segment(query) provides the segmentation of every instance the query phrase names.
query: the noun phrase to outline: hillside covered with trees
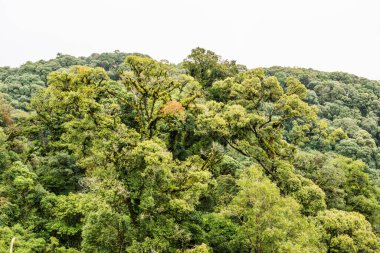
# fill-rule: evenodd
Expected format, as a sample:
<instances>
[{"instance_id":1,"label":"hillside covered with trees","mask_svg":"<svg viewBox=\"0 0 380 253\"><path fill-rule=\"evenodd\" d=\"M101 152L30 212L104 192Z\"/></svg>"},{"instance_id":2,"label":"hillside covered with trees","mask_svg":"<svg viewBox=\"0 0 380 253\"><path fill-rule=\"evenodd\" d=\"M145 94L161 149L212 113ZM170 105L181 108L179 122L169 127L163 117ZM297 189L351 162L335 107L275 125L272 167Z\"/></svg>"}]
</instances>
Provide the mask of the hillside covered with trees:
<instances>
[{"instance_id":1,"label":"hillside covered with trees","mask_svg":"<svg viewBox=\"0 0 380 253\"><path fill-rule=\"evenodd\" d=\"M296 253L380 253L380 83L341 72L324 72L308 69L279 67L248 69L234 61L224 59L211 51L196 47L179 65L155 60L146 55L116 52L80 57L58 54L56 58L48 61L28 62L17 68L0 67L0 252L8 252L14 237L14 252L65 252L70 253L171 252L198 253L213 252Z\"/></svg>"}]
</instances>

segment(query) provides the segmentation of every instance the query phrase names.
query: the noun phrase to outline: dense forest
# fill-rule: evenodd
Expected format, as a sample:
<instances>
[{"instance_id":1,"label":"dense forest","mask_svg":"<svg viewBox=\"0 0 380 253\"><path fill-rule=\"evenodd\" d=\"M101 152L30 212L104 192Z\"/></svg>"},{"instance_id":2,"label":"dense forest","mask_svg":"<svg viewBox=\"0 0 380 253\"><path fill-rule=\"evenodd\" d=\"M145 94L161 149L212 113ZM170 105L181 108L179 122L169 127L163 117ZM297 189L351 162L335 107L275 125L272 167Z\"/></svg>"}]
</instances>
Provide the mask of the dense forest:
<instances>
[{"instance_id":1,"label":"dense forest","mask_svg":"<svg viewBox=\"0 0 380 253\"><path fill-rule=\"evenodd\" d=\"M98 253L140 252L170 252L203 253L207 252L302 253L375 253L380 251L380 83L341 72L328 73L310 69L278 67L249 69L233 60L226 60L211 51L196 47L180 64L154 60L146 55L119 52L96 54L84 58L60 54L53 60L28 62L17 68L0 67L0 252L9 252L12 243L14 253L38 252Z\"/></svg>"}]
</instances>

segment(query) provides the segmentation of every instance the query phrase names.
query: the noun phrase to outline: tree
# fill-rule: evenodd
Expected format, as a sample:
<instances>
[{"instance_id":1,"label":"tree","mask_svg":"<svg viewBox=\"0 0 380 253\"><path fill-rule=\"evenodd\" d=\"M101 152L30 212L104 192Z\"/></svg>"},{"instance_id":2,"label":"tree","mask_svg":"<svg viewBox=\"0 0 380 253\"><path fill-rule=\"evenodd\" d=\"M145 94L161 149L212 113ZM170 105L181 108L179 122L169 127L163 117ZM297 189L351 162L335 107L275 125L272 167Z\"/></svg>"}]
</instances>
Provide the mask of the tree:
<instances>
[{"instance_id":1,"label":"tree","mask_svg":"<svg viewBox=\"0 0 380 253\"><path fill-rule=\"evenodd\" d=\"M300 207L295 200L290 197L282 197L278 188L267 178L262 174L258 168L252 167L246 171L238 182L240 188L239 192L225 211L224 213L240 224L235 240L243 246L242 252L322 252L322 248L319 247L319 236L317 228L304 217L300 214Z\"/></svg>"},{"instance_id":2,"label":"tree","mask_svg":"<svg viewBox=\"0 0 380 253\"><path fill-rule=\"evenodd\" d=\"M360 253L379 252L380 212L379 174L377 170L379 154L380 83L344 73L327 73L307 69L278 67L248 70L232 61L226 61L211 51L197 48L179 65L156 61L148 56L118 52L99 54L79 58L60 54L53 60L26 63L19 68L0 67L0 152L0 251L8 252L10 240L15 237L15 252L187 252L322 252L354 252Z\"/></svg>"},{"instance_id":3,"label":"tree","mask_svg":"<svg viewBox=\"0 0 380 253\"><path fill-rule=\"evenodd\" d=\"M234 61L222 60L220 56L209 50L208 50L199 47L192 49L191 53L182 63L182 67L187 70L189 74L193 77L205 88L209 88L214 81L221 80L233 76L237 74L241 71L246 69L245 66L239 65Z\"/></svg>"},{"instance_id":4,"label":"tree","mask_svg":"<svg viewBox=\"0 0 380 253\"><path fill-rule=\"evenodd\" d=\"M197 133L202 136L210 136L224 144L230 146L241 154L252 159L262 167L265 172L280 188L283 194L291 194L307 206L312 204L305 199L313 200L314 208L307 210L310 206L304 208L305 214L314 214L325 207L324 200L324 194L318 186L296 174L291 164L297 151L296 146L299 142L304 142L317 120L316 108L308 106L301 98L306 97L306 91L303 85L295 79L288 78L285 92L275 77L265 77L263 71L259 69L254 69L241 74L235 77L214 83L210 91L217 101L207 101L202 112L197 119ZM292 132L294 138L288 142L284 140L284 131Z\"/></svg>"},{"instance_id":5,"label":"tree","mask_svg":"<svg viewBox=\"0 0 380 253\"><path fill-rule=\"evenodd\" d=\"M13 237L15 238L13 248L15 252L25 253L29 252L36 253L44 251L46 242L43 238L39 238L32 232L25 229L18 224L11 227L0 227L0 248L1 252L9 252L11 242Z\"/></svg>"},{"instance_id":6,"label":"tree","mask_svg":"<svg viewBox=\"0 0 380 253\"><path fill-rule=\"evenodd\" d=\"M25 226L28 226L32 228L41 225L43 221L40 216L41 212L40 205L41 200L46 194L46 192L37 180L37 175L26 166L19 161L15 162L1 174L0 195L1 202L0 207L1 212L0 221L0 225L7 226L11 226L15 224L20 223Z\"/></svg>"},{"instance_id":7,"label":"tree","mask_svg":"<svg viewBox=\"0 0 380 253\"><path fill-rule=\"evenodd\" d=\"M364 216L356 212L348 212L332 209L320 213L317 217L318 222L319 222L324 230L324 242L327 247L327 252L350 252L354 253L358 252L369 253L374 253L380 251L380 243L379 239L371 230L371 226L369 222L365 220Z\"/></svg>"},{"instance_id":8,"label":"tree","mask_svg":"<svg viewBox=\"0 0 380 253\"><path fill-rule=\"evenodd\" d=\"M106 210L110 208L101 198L97 198L93 195L80 193L76 194L71 193L67 195L57 195L50 193L43 197L40 205L46 220L44 226L44 231L53 236L59 241L59 243L69 248L79 248L81 244L83 228L86 218L95 210Z\"/></svg>"},{"instance_id":9,"label":"tree","mask_svg":"<svg viewBox=\"0 0 380 253\"><path fill-rule=\"evenodd\" d=\"M10 166L11 162L11 157L8 150L9 150L9 148L7 140L7 136L4 132L2 128L0 126L0 171L2 171L6 168Z\"/></svg>"},{"instance_id":10,"label":"tree","mask_svg":"<svg viewBox=\"0 0 380 253\"><path fill-rule=\"evenodd\" d=\"M378 201L380 197L379 192L374 182L371 182L370 175L366 172L370 170L365 163L359 160L355 160L334 154L323 154L316 152L312 153L303 153L298 157L296 165L297 169L301 170L304 175L312 180L322 188L326 195L326 201L328 208L333 208L348 211L354 211L362 213L373 225L375 229L379 226L378 219L380 208Z\"/></svg>"},{"instance_id":11,"label":"tree","mask_svg":"<svg viewBox=\"0 0 380 253\"><path fill-rule=\"evenodd\" d=\"M127 232L130 224L129 217L113 212L109 210L102 210L90 213L87 217L85 224L83 228L82 237L83 237L82 244L82 252L95 252L93 251L102 252L125 252L125 248L127 243L131 239L128 240Z\"/></svg>"},{"instance_id":12,"label":"tree","mask_svg":"<svg viewBox=\"0 0 380 253\"><path fill-rule=\"evenodd\" d=\"M14 121L11 114L14 109L8 103L2 94L0 92L0 127L7 127L13 125Z\"/></svg>"},{"instance_id":13,"label":"tree","mask_svg":"<svg viewBox=\"0 0 380 253\"><path fill-rule=\"evenodd\" d=\"M91 130L100 124L104 126L113 122L113 115L107 114L104 110L105 105L101 104L108 98L112 96L109 94L110 86L109 78L103 69L93 69L85 67L77 66L70 69L52 73L49 77L49 87L43 92L33 99L32 105L37 114L36 123L46 129L40 129L45 138L40 140L39 144L43 147L54 146L54 142L60 141L64 139L70 140L72 138L78 141L75 145L66 144L66 146L82 154L86 153L87 146L92 138ZM78 131L83 134L77 135ZM76 134L75 139L72 135ZM53 141L52 145L48 144Z\"/></svg>"},{"instance_id":14,"label":"tree","mask_svg":"<svg viewBox=\"0 0 380 253\"><path fill-rule=\"evenodd\" d=\"M116 245L125 245L130 251L137 250L143 251L149 249L158 251L160 250L185 249L190 243L191 232L187 228L187 221L194 211L199 201L200 194L206 190L210 174L204 167L204 161L196 156L190 157L184 161L174 160L171 153L167 150L161 140L156 138L140 142L129 149L123 149L113 162L107 164L107 171L101 166L94 166L87 182L87 186L92 193L101 198L113 208L114 212L105 215L112 215L126 221L128 225L126 232L120 234L122 243L116 243ZM109 230L114 231L120 231L120 223L111 223ZM95 160L102 165L102 159L108 159L108 155L104 156L100 154ZM107 245L100 241L88 248L98 245ZM92 238L90 242L95 242Z\"/></svg>"},{"instance_id":15,"label":"tree","mask_svg":"<svg viewBox=\"0 0 380 253\"><path fill-rule=\"evenodd\" d=\"M199 84L192 78L186 75L177 73L173 66L159 62L147 57L133 56L127 56L125 62L130 71L125 71L122 76L122 82L128 90L127 97L124 102L132 108L136 116L135 119L138 125L136 127L141 135L152 138L157 128L158 121L162 120L166 116L176 114L187 109L194 100L202 95Z\"/></svg>"}]
</instances>

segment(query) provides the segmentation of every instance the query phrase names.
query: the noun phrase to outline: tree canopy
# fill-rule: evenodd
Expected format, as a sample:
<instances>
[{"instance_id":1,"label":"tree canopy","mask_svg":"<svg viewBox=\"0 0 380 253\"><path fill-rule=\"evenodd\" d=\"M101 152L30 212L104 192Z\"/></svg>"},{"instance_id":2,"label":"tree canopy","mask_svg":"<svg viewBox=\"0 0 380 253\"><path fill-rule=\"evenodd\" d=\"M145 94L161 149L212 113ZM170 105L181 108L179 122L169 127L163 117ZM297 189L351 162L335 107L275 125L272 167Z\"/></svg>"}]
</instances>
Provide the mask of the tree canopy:
<instances>
[{"instance_id":1,"label":"tree canopy","mask_svg":"<svg viewBox=\"0 0 380 253\"><path fill-rule=\"evenodd\" d=\"M126 54L118 51L81 57L58 54L56 58L48 61L28 62L18 68L0 67L0 252L9 252L12 240L14 252L113 252L177 252L330 253L380 253L380 155L379 151L380 83L340 72L327 73L308 69L278 67L249 69L233 60L227 60L209 50L197 47L179 64L156 60L142 54Z\"/></svg>"}]
</instances>

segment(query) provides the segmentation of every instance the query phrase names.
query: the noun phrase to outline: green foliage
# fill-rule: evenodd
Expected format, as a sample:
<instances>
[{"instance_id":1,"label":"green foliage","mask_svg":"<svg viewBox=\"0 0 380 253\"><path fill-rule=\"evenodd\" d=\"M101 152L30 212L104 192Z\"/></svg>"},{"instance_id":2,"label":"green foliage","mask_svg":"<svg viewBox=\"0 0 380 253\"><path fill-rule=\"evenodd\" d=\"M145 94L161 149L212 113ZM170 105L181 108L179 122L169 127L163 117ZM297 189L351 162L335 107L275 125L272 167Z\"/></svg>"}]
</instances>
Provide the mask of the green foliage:
<instances>
[{"instance_id":1,"label":"green foliage","mask_svg":"<svg viewBox=\"0 0 380 253\"><path fill-rule=\"evenodd\" d=\"M370 253L378 252L380 249L380 243L379 239L371 230L371 226L367 220L366 222L365 217L355 212L346 212L333 209L320 213L317 217L317 219L325 231L324 238L325 243L329 252L357 252Z\"/></svg>"},{"instance_id":2,"label":"green foliage","mask_svg":"<svg viewBox=\"0 0 380 253\"><path fill-rule=\"evenodd\" d=\"M112 212L107 210L103 210L91 213L87 216L85 224L83 228L82 237L83 237L82 246L82 252L115 252L124 252L127 241L126 239L129 225L130 222L128 216L123 216L117 213Z\"/></svg>"},{"instance_id":3,"label":"green foliage","mask_svg":"<svg viewBox=\"0 0 380 253\"><path fill-rule=\"evenodd\" d=\"M37 158L34 162L34 166L37 174L38 174L40 182L43 184L44 188L52 192L57 194L61 193L66 194L70 192L75 192L79 187L78 182L80 181L82 174L82 169L78 165L74 156L70 155L66 152L57 152L56 154L47 156L49 157L42 158L37 161Z\"/></svg>"},{"instance_id":4,"label":"green foliage","mask_svg":"<svg viewBox=\"0 0 380 253\"><path fill-rule=\"evenodd\" d=\"M167 64L159 62L147 57L133 56L128 56L125 61L129 71L123 72L122 81L128 91L126 103L133 109L136 115L135 119L138 124L138 129L142 135L147 135L150 139L155 133L159 121L170 115L174 115L179 114L183 111L197 98L202 94L198 83L189 76L182 74L178 74L176 70L171 66Z\"/></svg>"},{"instance_id":5,"label":"green foliage","mask_svg":"<svg viewBox=\"0 0 380 253\"><path fill-rule=\"evenodd\" d=\"M213 213L203 216L204 222L205 239L208 245L216 252L236 252L242 249L236 241L235 242L235 237L239 228L239 225L235 223L230 219L224 215L219 213Z\"/></svg>"},{"instance_id":6,"label":"green foliage","mask_svg":"<svg viewBox=\"0 0 380 253\"><path fill-rule=\"evenodd\" d=\"M24 229L18 223L12 227L0 227L0 252L9 252L10 247L12 238L15 238L14 242L13 247L14 252L27 253L34 253L43 252L45 247L46 241L42 238L37 238L35 234L30 231Z\"/></svg>"},{"instance_id":7,"label":"green foliage","mask_svg":"<svg viewBox=\"0 0 380 253\"><path fill-rule=\"evenodd\" d=\"M41 139L39 144L46 148L49 147L50 142L54 142L64 138L69 142L65 145L73 151L80 153L86 153L87 145L92 136L91 131L98 124L113 124L112 115L107 115L103 110L104 105L100 104L101 100L111 96L108 92L110 85L109 78L104 70L77 66L70 69L52 73L48 78L49 86L44 92L39 94L32 102L33 109L36 111L38 121L33 124L38 124L37 128L41 133L48 132L48 136L44 136L44 140ZM83 134L74 136L79 130ZM58 148L56 144L52 143L52 148L56 147ZM109 118L102 120L105 115ZM77 142L71 144L71 140Z\"/></svg>"},{"instance_id":8,"label":"green foliage","mask_svg":"<svg viewBox=\"0 0 380 253\"><path fill-rule=\"evenodd\" d=\"M37 226L41 223L40 210L40 202L46 192L37 180L37 175L31 171L27 166L18 161L1 173L0 196L1 201L0 204L1 215L0 224L4 226L11 226L17 223L22 223L26 226L33 228Z\"/></svg>"},{"instance_id":9,"label":"green foliage","mask_svg":"<svg viewBox=\"0 0 380 253\"><path fill-rule=\"evenodd\" d=\"M187 253L207 253L212 252L211 248L206 244L202 244L198 246L196 246L192 249L185 250L184 252Z\"/></svg>"},{"instance_id":10,"label":"green foliage","mask_svg":"<svg viewBox=\"0 0 380 253\"><path fill-rule=\"evenodd\" d=\"M380 87L378 81L373 81L348 74L339 72L326 73L309 69L291 68L273 67L265 70L268 75L274 75L278 77L282 85L285 85L285 80L289 77L298 77L308 90L306 101L310 104L318 106L319 110L319 117L326 119L331 126L336 129L341 128L346 132L347 138L339 138L337 143L324 148L355 159L360 159L367 163L370 167L379 168L379 134L378 121L380 109Z\"/></svg>"},{"instance_id":11,"label":"green foliage","mask_svg":"<svg viewBox=\"0 0 380 253\"><path fill-rule=\"evenodd\" d=\"M8 144L6 140L7 138L6 134L4 132L3 128L0 127L0 170L2 171L6 168L10 166L11 161L10 160L10 155L8 151Z\"/></svg>"},{"instance_id":12,"label":"green foliage","mask_svg":"<svg viewBox=\"0 0 380 253\"><path fill-rule=\"evenodd\" d=\"M13 252L26 253L39 253L43 252L50 253L78 253L81 252L73 248L66 248L60 245L58 240L54 236L49 239L50 243L38 236L34 233L30 231L23 228L20 224L17 224L12 227L0 227L0 248L1 252L9 252L11 245L13 239Z\"/></svg>"},{"instance_id":13,"label":"green foliage","mask_svg":"<svg viewBox=\"0 0 380 253\"><path fill-rule=\"evenodd\" d=\"M10 242L15 237L14 252L111 252L248 252L265 253L342 252L372 253L380 251L379 131L380 83L342 73L327 73L304 69L275 67L249 70L233 61L224 60L211 51L196 47L181 64L175 65L138 54L129 55L118 51L78 58L61 54L49 61L28 62L18 68L0 67L0 252L9 252Z\"/></svg>"},{"instance_id":14,"label":"green foliage","mask_svg":"<svg viewBox=\"0 0 380 253\"><path fill-rule=\"evenodd\" d=\"M245 66L239 65L234 61L222 60L220 56L217 55L212 51L197 47L191 51L191 54L182 62L182 67L187 70L189 74L195 78L202 86L206 88L211 86L213 82L218 80L222 80L228 77L235 75L241 71L246 69Z\"/></svg>"},{"instance_id":15,"label":"green foliage","mask_svg":"<svg viewBox=\"0 0 380 253\"><path fill-rule=\"evenodd\" d=\"M367 165L361 161L353 160L352 159L329 153L323 154L315 152L316 153L302 153L297 160L297 168L306 176L318 184L326 194L326 200L328 208L335 208L348 211L355 211L363 214L377 227L379 223L378 220L380 209L379 201L380 197L378 187L371 179L367 172L369 169Z\"/></svg>"},{"instance_id":16,"label":"green foliage","mask_svg":"<svg viewBox=\"0 0 380 253\"><path fill-rule=\"evenodd\" d=\"M0 92L0 127L7 127L12 125L14 121L12 118L11 114L13 110L12 106L10 106L2 94Z\"/></svg>"},{"instance_id":17,"label":"green foliage","mask_svg":"<svg viewBox=\"0 0 380 253\"><path fill-rule=\"evenodd\" d=\"M93 68L100 67L106 70L111 79L115 80L119 79L120 71L123 69L122 64L125 58L128 54L116 51L112 53L93 54L88 57L81 57L77 58L69 55L65 55L58 53L56 58L46 61L42 60L35 62L28 62L22 65L18 68L0 67L0 92L5 93L7 99L15 108L27 111L31 110L28 105L32 96L48 85L48 75L52 72L64 68L68 68L77 65L89 66Z\"/></svg>"},{"instance_id":18,"label":"green foliage","mask_svg":"<svg viewBox=\"0 0 380 253\"><path fill-rule=\"evenodd\" d=\"M300 214L300 207L292 197L282 197L277 187L256 168L252 167L244 174L238 182L240 190L224 213L237 221L240 225L236 237L241 245L242 251L255 252L322 252L319 243L319 236L317 228L304 217Z\"/></svg>"}]
</instances>

